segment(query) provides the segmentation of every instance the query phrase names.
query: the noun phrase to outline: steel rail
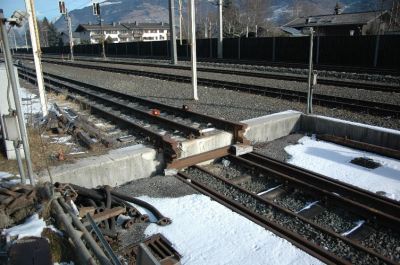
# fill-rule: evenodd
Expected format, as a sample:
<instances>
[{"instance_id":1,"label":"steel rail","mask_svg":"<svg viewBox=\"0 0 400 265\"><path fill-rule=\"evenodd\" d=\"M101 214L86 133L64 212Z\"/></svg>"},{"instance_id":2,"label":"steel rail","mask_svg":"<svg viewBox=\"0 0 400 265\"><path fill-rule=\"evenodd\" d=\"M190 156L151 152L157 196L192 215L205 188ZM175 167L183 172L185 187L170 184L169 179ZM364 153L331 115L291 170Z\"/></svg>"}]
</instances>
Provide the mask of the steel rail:
<instances>
[{"instance_id":1,"label":"steel rail","mask_svg":"<svg viewBox=\"0 0 400 265\"><path fill-rule=\"evenodd\" d=\"M123 98L130 101L134 101L140 104L142 104L168 112L170 112L175 115L197 120L208 123L212 123L215 128L223 130L233 132L235 142L246 142L244 135L245 130L248 126L246 124L238 122L234 122L199 113L185 108L179 108L144 98L134 96L124 93L114 91L110 90L83 82L48 73L44 72L46 76L60 80L66 82L91 89L100 93L107 93L112 95L118 98ZM18 67L26 70L33 71L30 68L23 66Z\"/></svg>"},{"instance_id":2,"label":"steel rail","mask_svg":"<svg viewBox=\"0 0 400 265\"><path fill-rule=\"evenodd\" d=\"M271 79L302 82L307 82L307 77L299 75L275 73L270 73L251 71L244 71L227 69L223 69L204 67L197 67L198 71L202 72L215 73L230 75L244 76ZM400 93L400 85L386 84L374 83L360 82L330 78L324 78L320 77L318 80L318 84L352 88L374 91L391 92ZM115 64L139 66L170 69L185 70L190 70L190 66L176 65L164 64L150 63L108 60L104 61L92 59L79 58L77 61L88 62L93 62L105 64ZM43 62L52 62L53 59L59 60L59 58L51 58L51 60L46 59L42 59Z\"/></svg>"},{"instance_id":3,"label":"steel rail","mask_svg":"<svg viewBox=\"0 0 400 265\"><path fill-rule=\"evenodd\" d=\"M115 121L125 124L134 128L144 135L149 137L155 142L156 146L161 147L163 150L164 156L167 162L171 162L175 159L179 157L180 151L178 147L178 143L173 139L165 135L161 135L140 125L136 123L131 120L120 115L113 114L112 112L108 111L103 108L70 94L68 97L76 100L84 104L89 107L93 113L97 113ZM45 83L45 88L56 91L58 93L63 93L63 90L48 83ZM19 73L20 77L24 77L29 79L34 82L37 79L33 76L28 76L20 71ZM44 77L45 81L48 81L46 76Z\"/></svg>"},{"instance_id":4,"label":"steel rail","mask_svg":"<svg viewBox=\"0 0 400 265\"><path fill-rule=\"evenodd\" d=\"M46 79L49 83L62 86L66 88L71 92L77 93L83 96L90 96L89 98L93 99L96 101L104 102L110 104L119 108L119 110L127 110L132 113L136 116L141 117L156 123L161 124L172 129L178 130L188 135L198 137L202 135L201 131L199 129L179 123L161 116L153 115L151 113L126 105L126 102L122 102L118 100L105 97L101 94L98 93L98 90L91 89L87 90L83 89L79 86L75 85L67 84L64 82L60 82L52 78L46 77ZM112 97L114 95L109 95Z\"/></svg>"},{"instance_id":5,"label":"steel rail","mask_svg":"<svg viewBox=\"0 0 400 265\"><path fill-rule=\"evenodd\" d=\"M199 166L193 166L193 168L200 170L227 185L232 187L237 190L291 217L301 221L322 232L347 244L374 257L387 264L397 264L396 262L378 253L371 249L365 247L353 240L345 237L340 234L326 228L310 220L279 205L274 202L263 198L256 194L252 193L224 178L218 176ZM351 263L329 252L321 246L312 243L300 235L295 233L279 224L273 222L260 215L261 219L257 219L267 226L272 228L271 232L278 232L277 235L282 236L290 241L300 248L325 262L336 264L349 264ZM207 195L220 202L224 205L233 210L237 209L248 214L254 218L257 214L243 206L212 189L191 178L190 175L180 172L178 174L178 178L195 188L198 187L200 192L205 191L209 193Z\"/></svg>"},{"instance_id":6,"label":"steel rail","mask_svg":"<svg viewBox=\"0 0 400 265\"><path fill-rule=\"evenodd\" d=\"M369 101L333 96L318 94L314 94L313 99L314 105L318 105L337 108L340 107L357 112L366 112L370 114L400 117L400 105ZM205 86L216 87L258 94L292 100L296 100L304 102L307 100L307 93L302 91L290 90L278 88L232 82L203 78L198 78L198 84ZM52 64L57 64L88 69L100 70L104 71L111 72L142 76L172 81L188 83L191 82L191 77L171 74L150 72L139 70L127 69L103 66L99 65L92 65L57 61Z\"/></svg>"},{"instance_id":7,"label":"steel rail","mask_svg":"<svg viewBox=\"0 0 400 265\"><path fill-rule=\"evenodd\" d=\"M230 156L229 158L237 164L246 165L255 169L267 175L272 175L280 180L289 186L297 187L311 194L316 195L326 203L338 206L342 208L345 208L354 213L368 220L373 220L384 226L389 227L397 231L400 231L400 218L398 217L399 213L394 209L386 205L386 211L382 211L378 208L369 207L358 201L353 200L352 198L344 197L340 194L337 193L335 188L329 187L327 182L320 181L316 178L309 180L305 177L301 177L300 172L292 172L294 175L281 172L268 167L246 159L241 157Z\"/></svg>"},{"instance_id":8,"label":"steel rail","mask_svg":"<svg viewBox=\"0 0 400 265\"><path fill-rule=\"evenodd\" d=\"M308 64L304 63L286 62L275 62L258 60L234 59L226 59L204 58L199 58L198 60L199 62L215 64L223 64L244 65L248 65L265 66L287 68L291 68L304 69L308 68ZM349 72L365 74L390 75L396 76L400 76L400 70L393 68L366 67L358 66L331 65L315 64L315 70L331 71L340 72ZM167 61L171 59L164 57L160 56L160 57L155 56L151 57L141 56L132 56L120 57L109 55L108 59L117 58L118 60L125 59L131 60L132 59L153 59L165 61ZM61 58L56 54L46 54L46 58ZM96 56L85 55L81 55L80 58L85 57L94 57ZM184 61L191 60L189 59L182 57L178 59ZM27 55L18 54L22 57L27 58Z\"/></svg>"},{"instance_id":9,"label":"steel rail","mask_svg":"<svg viewBox=\"0 0 400 265\"><path fill-rule=\"evenodd\" d=\"M327 190L336 193L370 207L394 216L400 218L400 202L355 186L305 169L265 156L257 152L253 152L240 156L243 158L287 175L290 175L318 186L323 187Z\"/></svg>"},{"instance_id":10,"label":"steel rail","mask_svg":"<svg viewBox=\"0 0 400 265\"><path fill-rule=\"evenodd\" d=\"M252 211L235 201L230 199L227 197L191 178L187 173L179 172L176 176L179 180L193 188L199 192L211 198L226 207L268 230L278 236L287 240L300 249L304 251L327 264L333 264L331 265L342 264L350 265L350 263L343 260L332 255L324 249L317 246L304 239L300 236L268 220L259 214Z\"/></svg>"}]
</instances>

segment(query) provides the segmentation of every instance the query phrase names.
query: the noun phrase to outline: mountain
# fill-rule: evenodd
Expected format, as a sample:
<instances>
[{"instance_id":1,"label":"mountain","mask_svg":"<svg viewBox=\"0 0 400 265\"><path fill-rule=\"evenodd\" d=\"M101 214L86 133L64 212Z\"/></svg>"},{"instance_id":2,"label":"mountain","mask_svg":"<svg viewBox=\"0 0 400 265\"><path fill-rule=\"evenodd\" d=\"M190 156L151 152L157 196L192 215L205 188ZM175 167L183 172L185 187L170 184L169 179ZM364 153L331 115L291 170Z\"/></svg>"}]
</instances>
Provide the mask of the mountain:
<instances>
[{"instance_id":1,"label":"mountain","mask_svg":"<svg viewBox=\"0 0 400 265\"><path fill-rule=\"evenodd\" d=\"M100 3L103 23L122 22L131 22L135 21L142 22L168 22L168 0L106 0ZM270 11L266 19L279 25L286 22L295 16L300 15L332 14L336 1L328 0L264 0L271 3ZM354 12L375 10L379 9L376 0L341 0L340 2L343 8L342 12ZM70 11L74 30L80 23L98 23L98 18L92 14L92 6L89 5L83 8ZM216 7L212 5L207 1L198 1L196 4L197 10L196 14L198 18L204 16L210 12L216 12ZM59 31L66 31L66 21L61 17L54 23ZM186 9L186 4L184 4L182 9ZM240 0L233 0L234 4ZM387 5L391 1L385 1ZM178 8L178 4L176 4L175 8Z\"/></svg>"},{"instance_id":2,"label":"mountain","mask_svg":"<svg viewBox=\"0 0 400 265\"><path fill-rule=\"evenodd\" d=\"M164 0L108 0L100 2L101 10L101 16L103 23L110 24L113 22L132 22L136 21L141 22L168 22L168 1ZM92 7L91 4L83 8L70 11L70 15L72 19L73 30L80 24L85 23L91 23L95 24L99 23L98 17L93 15ZM66 31L66 22L61 16L55 23L55 25L59 31Z\"/></svg>"}]
</instances>

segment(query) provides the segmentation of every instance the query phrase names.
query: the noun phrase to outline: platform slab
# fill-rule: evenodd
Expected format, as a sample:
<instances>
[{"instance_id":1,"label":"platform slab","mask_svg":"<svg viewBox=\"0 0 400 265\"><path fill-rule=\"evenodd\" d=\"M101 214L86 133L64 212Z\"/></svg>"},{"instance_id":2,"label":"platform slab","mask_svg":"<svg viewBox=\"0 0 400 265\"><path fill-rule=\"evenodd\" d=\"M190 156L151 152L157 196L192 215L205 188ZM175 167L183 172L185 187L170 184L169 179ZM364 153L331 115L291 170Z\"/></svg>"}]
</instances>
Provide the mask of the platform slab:
<instances>
[{"instance_id":1,"label":"platform slab","mask_svg":"<svg viewBox=\"0 0 400 265\"><path fill-rule=\"evenodd\" d=\"M134 180L142 178L150 177L161 171L163 167L163 155L155 150L140 144L120 149L112 150L107 154L93 157L84 158L72 164L67 164L51 168L52 177L54 182L72 183L78 185L89 188L93 188L100 185L104 185L117 186L128 182ZM39 177L40 181L48 181L50 177L46 174Z\"/></svg>"}]
</instances>

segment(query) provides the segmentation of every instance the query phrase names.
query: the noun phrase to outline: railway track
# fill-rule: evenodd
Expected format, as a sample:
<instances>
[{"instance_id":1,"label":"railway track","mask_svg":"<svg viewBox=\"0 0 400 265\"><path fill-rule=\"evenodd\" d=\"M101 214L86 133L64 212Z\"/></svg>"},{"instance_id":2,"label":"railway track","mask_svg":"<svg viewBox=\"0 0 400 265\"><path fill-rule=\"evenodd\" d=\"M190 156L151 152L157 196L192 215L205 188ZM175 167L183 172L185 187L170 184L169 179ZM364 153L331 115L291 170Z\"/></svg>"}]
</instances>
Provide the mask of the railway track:
<instances>
[{"instance_id":1,"label":"railway track","mask_svg":"<svg viewBox=\"0 0 400 265\"><path fill-rule=\"evenodd\" d=\"M400 105L354 99L318 94L313 94L313 104L327 107L347 109L356 112L367 113L373 115L381 115L391 117L400 117ZM307 93L302 91L298 91L279 88L262 86L247 84L204 78L198 78L198 84L203 86L214 87L257 94L271 97L275 97L290 100L294 100L303 102L307 102ZM55 61L50 61L50 63L82 68L127 74L132 75L142 76L165 80L188 83L191 83L191 77L179 75L160 73L129 69L110 67L98 64L85 64L69 62Z\"/></svg>"},{"instance_id":2,"label":"railway track","mask_svg":"<svg viewBox=\"0 0 400 265\"><path fill-rule=\"evenodd\" d=\"M251 153L240 157L229 156L222 159L219 163L206 167L194 166L178 174L177 178L217 201L287 240L315 257L328 264L398 264L400 260L400 251L397 246L400 241L399 227L400 203L360 189L278 161L270 159L256 153Z\"/></svg>"},{"instance_id":3,"label":"railway track","mask_svg":"<svg viewBox=\"0 0 400 265\"><path fill-rule=\"evenodd\" d=\"M93 113L119 124L125 127L134 128L135 132L150 139L156 146L162 148L167 163L172 163L180 157L180 142L203 137L215 129L227 131L232 133L234 138L234 142L245 142L244 133L246 126L245 124L232 122L199 113L189 110L186 106L179 108L171 106L139 97L113 91L107 89L48 73L44 73L45 75L44 79L47 89L55 91L57 93L67 94L69 98L79 102L81 104L90 109ZM30 68L19 66L19 77L27 80L31 82L36 82L36 76L34 70ZM192 163L197 162L188 160Z\"/></svg>"},{"instance_id":4,"label":"railway track","mask_svg":"<svg viewBox=\"0 0 400 265\"><path fill-rule=\"evenodd\" d=\"M396 69L375 68L369 67L342 66L336 65L324 65L318 64L314 66L315 71L316 70L330 71L341 72L360 73L371 74L385 75L400 76L400 70ZM225 59L201 59L202 62L218 63L225 64L235 64L254 65L267 66L287 68L293 68L308 69L308 64L304 63L282 62L275 62L261 61L247 60Z\"/></svg>"},{"instance_id":5,"label":"railway track","mask_svg":"<svg viewBox=\"0 0 400 265\"><path fill-rule=\"evenodd\" d=\"M271 73L248 71L244 71L227 69L203 67L197 67L198 71L202 72L232 75L253 77L271 79L302 82L307 82L308 78L305 76L280 73ZM374 91L400 93L400 86L398 85L374 83L350 81L328 78L318 78L318 84L337 86L338 87L344 87ZM151 67L158 68L182 70L190 70L190 66L151 63L114 60L101 60L82 58L77 59L83 62L93 62L105 64L114 64L129 65ZM52 59L42 59L42 61L52 63L55 58L48 57ZM28 58L26 57L18 57L21 58Z\"/></svg>"}]
</instances>

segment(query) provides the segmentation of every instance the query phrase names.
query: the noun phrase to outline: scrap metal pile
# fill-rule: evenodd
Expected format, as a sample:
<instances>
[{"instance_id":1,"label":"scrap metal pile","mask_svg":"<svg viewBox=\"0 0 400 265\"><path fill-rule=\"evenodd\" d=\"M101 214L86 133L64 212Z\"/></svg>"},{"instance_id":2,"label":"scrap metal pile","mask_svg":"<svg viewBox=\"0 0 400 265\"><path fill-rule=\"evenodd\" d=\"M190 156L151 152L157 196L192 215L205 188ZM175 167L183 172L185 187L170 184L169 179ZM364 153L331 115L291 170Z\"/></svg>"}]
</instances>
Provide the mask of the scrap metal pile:
<instances>
[{"instance_id":1,"label":"scrap metal pile","mask_svg":"<svg viewBox=\"0 0 400 265\"><path fill-rule=\"evenodd\" d=\"M55 183L54 188L47 182L45 185L34 187L27 185L16 185L0 188L0 200L1 228L5 229L21 223L29 216L39 213L42 218L51 222L61 233L63 238L73 250L73 261L79 264L139 264L178 264L181 257L168 240L160 234L154 235L142 241L122 247L120 235L125 230L130 229L136 224L140 224L153 222L161 226L172 224L171 219L162 215L156 208L144 201L117 192L108 186L100 187L96 189L89 189L71 184ZM26 264L27 260L40 260L40 264L52 264L63 260L54 260L52 250L57 247L50 245L55 243L50 240L44 240L43 231L41 237L9 238L3 232L0 249L3 258L0 263L11 264ZM148 214L142 214L145 210Z\"/></svg>"}]
</instances>

